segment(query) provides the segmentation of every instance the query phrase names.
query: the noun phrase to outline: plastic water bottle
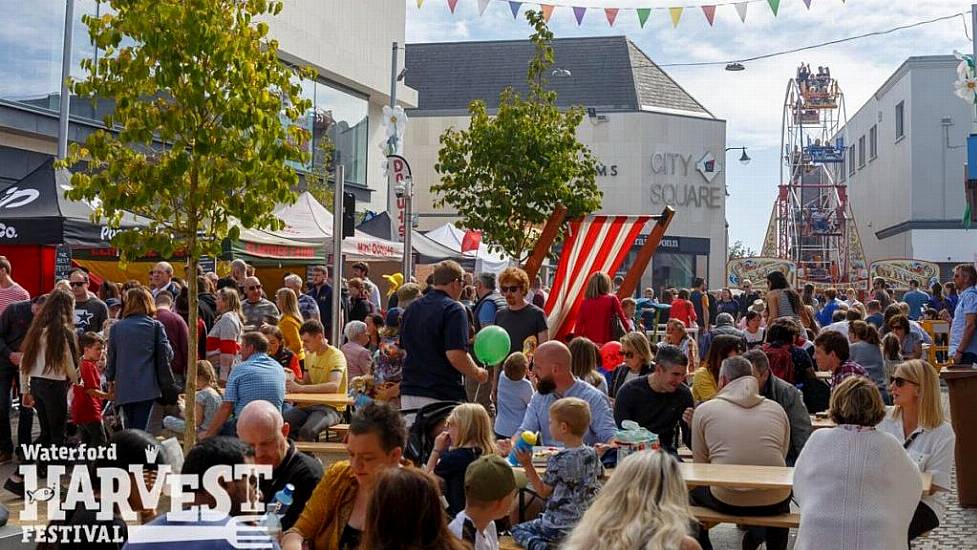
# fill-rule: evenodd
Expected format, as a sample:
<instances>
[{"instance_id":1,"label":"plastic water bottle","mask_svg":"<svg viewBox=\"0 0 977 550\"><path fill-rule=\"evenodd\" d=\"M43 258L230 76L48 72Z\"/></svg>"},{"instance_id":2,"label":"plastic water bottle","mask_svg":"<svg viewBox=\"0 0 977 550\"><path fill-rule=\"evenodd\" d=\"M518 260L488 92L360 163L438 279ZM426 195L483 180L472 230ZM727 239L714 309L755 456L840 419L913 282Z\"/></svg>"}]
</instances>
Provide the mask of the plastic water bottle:
<instances>
[{"instance_id":1,"label":"plastic water bottle","mask_svg":"<svg viewBox=\"0 0 977 550\"><path fill-rule=\"evenodd\" d=\"M286 484L286 486L275 494L273 501L269 504L262 522L266 528L270 536L277 540L282 531L281 519L293 501L294 486L291 484Z\"/></svg>"},{"instance_id":2,"label":"plastic water bottle","mask_svg":"<svg viewBox=\"0 0 977 550\"><path fill-rule=\"evenodd\" d=\"M537 434L525 430L516 441L515 444L508 457L508 462L513 466L519 466L520 464L516 456L516 451L524 452L531 452L538 439Z\"/></svg>"}]
</instances>

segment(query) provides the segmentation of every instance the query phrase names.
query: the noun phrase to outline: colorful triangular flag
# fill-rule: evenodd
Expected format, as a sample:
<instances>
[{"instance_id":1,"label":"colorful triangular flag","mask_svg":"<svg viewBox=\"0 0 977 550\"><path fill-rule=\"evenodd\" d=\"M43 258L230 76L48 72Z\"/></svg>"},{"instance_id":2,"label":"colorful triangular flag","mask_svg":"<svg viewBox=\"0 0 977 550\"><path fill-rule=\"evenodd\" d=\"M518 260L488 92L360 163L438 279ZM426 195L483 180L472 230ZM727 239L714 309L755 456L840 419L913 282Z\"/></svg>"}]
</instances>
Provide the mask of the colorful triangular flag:
<instances>
[{"instance_id":1,"label":"colorful triangular flag","mask_svg":"<svg viewBox=\"0 0 977 550\"><path fill-rule=\"evenodd\" d=\"M640 25L643 28L651 12L651 8L639 8L636 10Z\"/></svg>"},{"instance_id":2,"label":"colorful triangular flag","mask_svg":"<svg viewBox=\"0 0 977 550\"><path fill-rule=\"evenodd\" d=\"M585 7L573 7L574 16L577 22L578 26L580 26L586 12L587 8Z\"/></svg>"},{"instance_id":3,"label":"colorful triangular flag","mask_svg":"<svg viewBox=\"0 0 977 550\"><path fill-rule=\"evenodd\" d=\"M455 10L458 0L447 0L447 2L450 12L453 14Z\"/></svg>"},{"instance_id":4,"label":"colorful triangular flag","mask_svg":"<svg viewBox=\"0 0 977 550\"><path fill-rule=\"evenodd\" d=\"M701 7L704 14L710 26L713 26L715 13L716 9L716 5L703 5Z\"/></svg>"},{"instance_id":5,"label":"colorful triangular flag","mask_svg":"<svg viewBox=\"0 0 977 550\"><path fill-rule=\"evenodd\" d=\"M735 4L735 8L738 14L741 21L745 23L745 19L747 14L748 2L740 2Z\"/></svg>"},{"instance_id":6,"label":"colorful triangular flag","mask_svg":"<svg viewBox=\"0 0 977 550\"><path fill-rule=\"evenodd\" d=\"M544 22L548 22L554 10L555 6L553 5L548 5L544 4L540 6L543 16Z\"/></svg>"},{"instance_id":7,"label":"colorful triangular flag","mask_svg":"<svg viewBox=\"0 0 977 550\"><path fill-rule=\"evenodd\" d=\"M613 27L619 10L618 8L605 8L605 15L609 23L609 25Z\"/></svg>"},{"instance_id":8,"label":"colorful triangular flag","mask_svg":"<svg viewBox=\"0 0 977 550\"><path fill-rule=\"evenodd\" d=\"M424 0L417 0L416 2L418 9L420 9L422 5Z\"/></svg>"},{"instance_id":9,"label":"colorful triangular flag","mask_svg":"<svg viewBox=\"0 0 977 550\"><path fill-rule=\"evenodd\" d=\"M479 14L480 16L483 15L490 1L491 0L478 0L478 4Z\"/></svg>"},{"instance_id":10,"label":"colorful triangular flag","mask_svg":"<svg viewBox=\"0 0 977 550\"><path fill-rule=\"evenodd\" d=\"M962 219L962 224L965 229L969 229L972 224L971 217L972 219L972 211L971 206L968 202L965 207Z\"/></svg>"},{"instance_id":11,"label":"colorful triangular flag","mask_svg":"<svg viewBox=\"0 0 977 550\"><path fill-rule=\"evenodd\" d=\"M768 0L768 3L775 17L777 16L779 8L780 0Z\"/></svg>"},{"instance_id":12,"label":"colorful triangular flag","mask_svg":"<svg viewBox=\"0 0 977 550\"><path fill-rule=\"evenodd\" d=\"M673 25L673 28L676 28L679 23L681 17L684 9L684 7L670 7L669 11Z\"/></svg>"},{"instance_id":13,"label":"colorful triangular flag","mask_svg":"<svg viewBox=\"0 0 977 550\"><path fill-rule=\"evenodd\" d=\"M808 10L810 9L811 4L812 0L804 0L805 5Z\"/></svg>"},{"instance_id":14,"label":"colorful triangular flag","mask_svg":"<svg viewBox=\"0 0 977 550\"><path fill-rule=\"evenodd\" d=\"M517 18L522 2L509 0L508 4L512 13L514 18Z\"/></svg>"}]
</instances>

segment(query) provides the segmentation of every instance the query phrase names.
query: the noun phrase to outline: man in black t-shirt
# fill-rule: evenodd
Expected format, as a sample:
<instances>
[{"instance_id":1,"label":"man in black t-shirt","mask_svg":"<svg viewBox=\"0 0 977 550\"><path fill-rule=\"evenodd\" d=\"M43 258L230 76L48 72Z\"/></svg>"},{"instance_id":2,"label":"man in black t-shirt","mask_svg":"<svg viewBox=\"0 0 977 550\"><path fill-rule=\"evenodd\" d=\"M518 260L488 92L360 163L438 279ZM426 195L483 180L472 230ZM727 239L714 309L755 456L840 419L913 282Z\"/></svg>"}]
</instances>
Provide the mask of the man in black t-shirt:
<instances>
[{"instance_id":1,"label":"man in black t-shirt","mask_svg":"<svg viewBox=\"0 0 977 550\"><path fill-rule=\"evenodd\" d=\"M510 354L516 352L522 352L530 357L534 354L537 347L548 339L548 330L546 316L542 309L526 301L526 297L529 290L529 279L525 271L516 267L511 267L504 270L498 277L499 287L506 301L506 307L496 313L496 324L506 330L510 338Z\"/></svg>"},{"instance_id":2,"label":"man in black t-shirt","mask_svg":"<svg viewBox=\"0 0 977 550\"><path fill-rule=\"evenodd\" d=\"M632 420L653 433L657 434L662 448L672 454L677 454L677 428L681 428L683 441L687 447L691 447L691 431L687 421L683 419L683 414L694 405L691 392L684 383L688 361L686 356L678 347L670 345L660 345L656 355L656 366L651 374L629 381L618 391L614 404L615 422L620 426L624 420Z\"/></svg>"},{"instance_id":3,"label":"man in black t-shirt","mask_svg":"<svg viewBox=\"0 0 977 550\"><path fill-rule=\"evenodd\" d=\"M290 427L283 419L279 410L269 402L258 400L250 403L244 407L236 424L237 435L244 442L253 448L255 464L266 464L272 467L272 478L259 478L259 485L264 503L268 505L272 504L276 494L290 484L294 487L292 503L285 512L281 522L283 531L289 529L296 522L323 474L322 465L313 457L296 450L293 443L287 439Z\"/></svg>"}]
</instances>

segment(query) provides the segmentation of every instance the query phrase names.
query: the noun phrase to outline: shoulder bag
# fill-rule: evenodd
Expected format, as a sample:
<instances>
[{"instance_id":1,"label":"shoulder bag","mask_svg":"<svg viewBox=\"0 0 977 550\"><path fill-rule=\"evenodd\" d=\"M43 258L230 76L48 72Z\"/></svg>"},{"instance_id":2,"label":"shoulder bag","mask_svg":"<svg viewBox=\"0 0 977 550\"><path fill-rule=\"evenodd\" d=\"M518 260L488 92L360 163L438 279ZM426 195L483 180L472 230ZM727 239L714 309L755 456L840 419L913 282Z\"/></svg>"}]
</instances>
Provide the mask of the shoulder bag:
<instances>
[{"instance_id":1,"label":"shoulder bag","mask_svg":"<svg viewBox=\"0 0 977 550\"><path fill-rule=\"evenodd\" d=\"M156 401L162 405L168 406L177 404L179 395L182 389L175 383L175 379L170 365L166 358L166 354L161 350L162 345L161 324L154 320L154 343L153 354L157 380L161 395Z\"/></svg>"}]
</instances>

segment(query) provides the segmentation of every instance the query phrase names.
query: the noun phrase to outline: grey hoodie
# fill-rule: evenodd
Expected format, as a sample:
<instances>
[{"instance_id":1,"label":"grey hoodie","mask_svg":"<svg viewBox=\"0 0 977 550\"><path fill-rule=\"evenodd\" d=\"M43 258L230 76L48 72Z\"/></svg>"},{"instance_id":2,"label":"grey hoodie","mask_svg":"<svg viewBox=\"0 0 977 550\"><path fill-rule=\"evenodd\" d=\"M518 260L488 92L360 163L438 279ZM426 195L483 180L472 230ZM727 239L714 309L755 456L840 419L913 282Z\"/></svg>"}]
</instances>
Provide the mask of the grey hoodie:
<instances>
[{"instance_id":1,"label":"grey hoodie","mask_svg":"<svg viewBox=\"0 0 977 550\"><path fill-rule=\"evenodd\" d=\"M692 446L694 462L701 463L777 466L785 466L785 459L790 443L790 428L787 416L780 405L759 395L757 380L752 376L744 376L726 384L714 398L696 407L692 425ZM710 489L714 497L727 504L738 506L761 506L774 504L784 501L792 492L788 489L734 489L715 487Z\"/></svg>"}]
</instances>

